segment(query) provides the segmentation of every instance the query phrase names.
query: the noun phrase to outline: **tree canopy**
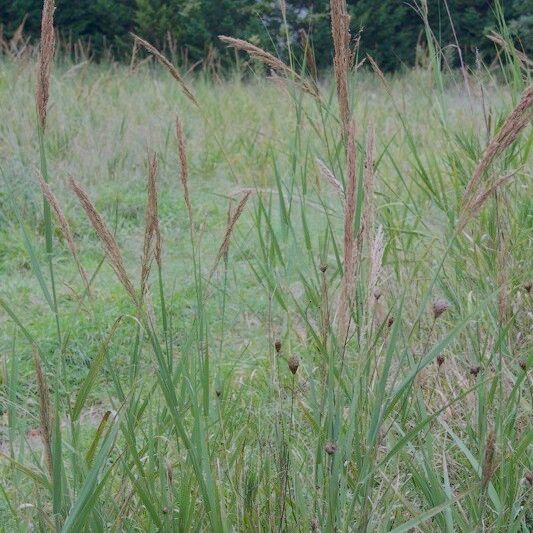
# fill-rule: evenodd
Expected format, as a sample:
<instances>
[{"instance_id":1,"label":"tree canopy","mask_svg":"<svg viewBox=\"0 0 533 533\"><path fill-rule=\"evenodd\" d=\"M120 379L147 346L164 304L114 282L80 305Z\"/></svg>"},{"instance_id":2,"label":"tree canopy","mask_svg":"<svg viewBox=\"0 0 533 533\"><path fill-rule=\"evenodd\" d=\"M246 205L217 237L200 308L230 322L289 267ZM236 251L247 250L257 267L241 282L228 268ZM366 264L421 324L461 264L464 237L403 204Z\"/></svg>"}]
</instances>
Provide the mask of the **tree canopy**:
<instances>
[{"instance_id":1,"label":"tree canopy","mask_svg":"<svg viewBox=\"0 0 533 533\"><path fill-rule=\"evenodd\" d=\"M171 51L185 61L196 62L212 56L226 63L232 56L217 39L220 33L248 40L283 57L287 55L286 34L297 56L302 53L302 42L311 43L318 68L331 65L332 47L329 25L329 0L286 0L286 28L277 0L76 0L57 0L56 22L62 36L70 42L80 40L90 44L90 52L96 59L105 52L118 59L129 57L132 44L130 32L137 33L162 49ZM423 21L416 9L416 3L402 0L348 0L352 33L360 36L360 50L373 56L384 70L395 70L405 65L413 65L425 42ZM487 61L494 57L494 47L485 36L493 29L497 29L496 0L431 0L429 4L428 20L434 34L453 66L458 63L457 43L466 62L473 63L478 52ZM37 37L39 33L41 0L12 0L0 3L0 23L4 36L10 38L23 21L25 35ZM530 0L500 0L509 28L519 47L529 54L533 46L533 13Z\"/></svg>"}]
</instances>

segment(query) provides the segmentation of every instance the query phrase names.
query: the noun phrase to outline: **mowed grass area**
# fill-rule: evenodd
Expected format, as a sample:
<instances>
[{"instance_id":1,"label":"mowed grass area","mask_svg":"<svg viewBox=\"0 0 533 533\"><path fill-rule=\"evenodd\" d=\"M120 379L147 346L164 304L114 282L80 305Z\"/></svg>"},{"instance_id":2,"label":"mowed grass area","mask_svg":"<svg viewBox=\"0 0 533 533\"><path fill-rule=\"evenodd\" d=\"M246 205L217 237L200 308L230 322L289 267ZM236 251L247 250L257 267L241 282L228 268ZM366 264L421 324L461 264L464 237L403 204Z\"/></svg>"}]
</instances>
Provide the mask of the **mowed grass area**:
<instances>
[{"instance_id":1,"label":"mowed grass area","mask_svg":"<svg viewBox=\"0 0 533 533\"><path fill-rule=\"evenodd\" d=\"M53 286L45 244L42 196L36 176L40 163L34 99L36 66L32 60L15 62L0 62L0 379L0 524L3 531L51 530L78 531L528 531L532 528L531 331L532 130L529 125L486 171L483 184L513 172L513 177L492 193L459 233L463 192L486 145L499 130L529 81L517 70L473 72L467 90L460 76L436 80L428 71L416 70L382 81L368 69L357 72L350 81L357 143L356 232L369 204L375 214L361 247L347 343L339 339L337 313L343 265L344 194L347 172L333 82L321 81L321 104L292 84L250 75L220 80L201 75L190 82L200 108L192 106L166 71L145 64L133 71L122 65L55 64L44 145L50 184L68 219L81 262L92 280L89 298L59 225L53 222ZM162 238L161 270L154 261L143 305L136 307L109 265L100 240L67 182L70 175L81 183L115 235L135 290L140 289L149 157L155 151L158 162L158 215ZM41 437L43 399L33 362L39 352L49 393L52 467L47 466ZM191 226L184 198L175 129L178 114L185 130L193 222ZM363 194L364 164L370 132L375 131L373 194ZM232 212L251 189L251 194L231 233L227 256L215 263ZM340 191L320 174L319 158L340 183ZM50 293L55 286L57 313Z\"/></svg>"}]
</instances>

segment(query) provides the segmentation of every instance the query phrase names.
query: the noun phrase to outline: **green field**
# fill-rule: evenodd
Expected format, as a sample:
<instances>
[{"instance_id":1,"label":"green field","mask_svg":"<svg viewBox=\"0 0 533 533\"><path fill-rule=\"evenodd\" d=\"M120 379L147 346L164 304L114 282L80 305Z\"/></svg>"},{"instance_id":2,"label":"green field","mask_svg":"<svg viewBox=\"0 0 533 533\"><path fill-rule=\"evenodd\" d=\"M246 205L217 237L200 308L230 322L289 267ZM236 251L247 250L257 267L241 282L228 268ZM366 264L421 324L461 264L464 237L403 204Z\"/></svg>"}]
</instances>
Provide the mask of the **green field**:
<instances>
[{"instance_id":1,"label":"green field","mask_svg":"<svg viewBox=\"0 0 533 533\"><path fill-rule=\"evenodd\" d=\"M195 106L164 69L146 61L134 69L112 64L71 63L60 59L53 66L46 128L40 145L35 109L36 63L32 55L14 61L0 58L0 525L1 531L476 531L527 532L533 528L531 394L532 257L531 98L524 128L489 163L475 192L479 207L465 206L463 195L485 148L503 127L530 84L529 72L516 56L505 64L471 70L466 83L460 74L421 68L382 79L366 66L350 75L350 99L355 125L353 234L356 240L353 287L349 287L347 335L343 335L341 295L345 256L349 142L343 142L333 76L326 75L318 82L319 99L285 78L266 79L255 62L221 80L204 71L186 78L199 105ZM87 291L60 224L44 211L37 174L44 174L64 213L90 287ZM70 176L82 185L119 245L119 259L106 249L69 184ZM158 220L161 236L161 262L146 235L155 238L146 222L149 157L157 157ZM178 115L184 128L192 220L186 207L175 124ZM114 271L122 264L135 292L130 295ZM143 295L141 291L142 264L152 266ZM245 196L241 217L233 216Z\"/></svg>"}]
</instances>

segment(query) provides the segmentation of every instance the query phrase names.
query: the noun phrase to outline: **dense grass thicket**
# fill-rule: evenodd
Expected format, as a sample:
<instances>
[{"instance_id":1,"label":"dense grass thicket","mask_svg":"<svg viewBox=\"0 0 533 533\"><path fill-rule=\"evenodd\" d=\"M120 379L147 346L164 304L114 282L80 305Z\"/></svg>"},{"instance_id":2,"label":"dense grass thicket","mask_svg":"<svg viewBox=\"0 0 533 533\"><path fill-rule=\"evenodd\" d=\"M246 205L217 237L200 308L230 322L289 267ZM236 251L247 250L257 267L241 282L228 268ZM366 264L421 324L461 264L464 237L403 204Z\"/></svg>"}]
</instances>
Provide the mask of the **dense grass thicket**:
<instances>
[{"instance_id":1,"label":"dense grass thicket","mask_svg":"<svg viewBox=\"0 0 533 533\"><path fill-rule=\"evenodd\" d=\"M145 62L136 67L58 61L53 67L45 132L35 125L35 62L30 58L0 62L0 530L5 531L461 531L526 532L532 529L531 378L532 256L531 101L526 108L526 124L484 170L474 203L464 203L463 194L487 145L508 125L507 116L528 95L529 74L519 56L508 53L497 70L480 67L464 76L442 72L436 64L387 79L364 68L350 74L348 91L355 125L343 139L333 80L323 79L314 97L289 80L234 75L223 81L200 76L187 82L199 106L195 106L166 71ZM44 175L64 214L81 266L76 265L63 227L44 205L38 175ZM69 181L71 177L86 190L98 213L90 215ZM345 255L347 234L355 237L356 265ZM354 292L346 299L348 323L343 326L342 292L347 287ZM93 228L99 212L110 233ZM346 280L346 268L353 268L353 288ZM176 116L184 128L176 139Z\"/></svg>"}]
</instances>

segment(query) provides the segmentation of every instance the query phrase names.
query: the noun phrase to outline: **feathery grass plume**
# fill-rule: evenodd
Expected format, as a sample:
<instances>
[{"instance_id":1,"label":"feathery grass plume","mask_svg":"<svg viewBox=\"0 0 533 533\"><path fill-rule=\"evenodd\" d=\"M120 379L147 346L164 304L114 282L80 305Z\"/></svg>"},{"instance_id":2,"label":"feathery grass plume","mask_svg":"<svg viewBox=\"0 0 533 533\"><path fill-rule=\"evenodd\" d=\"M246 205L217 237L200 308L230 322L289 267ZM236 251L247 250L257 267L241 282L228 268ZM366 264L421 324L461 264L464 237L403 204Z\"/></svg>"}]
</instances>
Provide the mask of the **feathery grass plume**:
<instances>
[{"instance_id":1,"label":"feathery grass plume","mask_svg":"<svg viewBox=\"0 0 533 533\"><path fill-rule=\"evenodd\" d=\"M369 248L372 244L375 219L374 192L374 143L375 135L373 126L369 124L367 139L365 154L363 179L364 199L364 205L362 217L361 234L361 247L363 242L367 242Z\"/></svg>"},{"instance_id":2,"label":"feathery grass plume","mask_svg":"<svg viewBox=\"0 0 533 533\"><path fill-rule=\"evenodd\" d=\"M498 178L487 188L476 195L471 202L468 210L463 210L458 225L458 230L461 231L471 219L475 218L486 201L502 186L512 179L519 170L515 170L507 174Z\"/></svg>"},{"instance_id":3,"label":"feathery grass plume","mask_svg":"<svg viewBox=\"0 0 533 533\"><path fill-rule=\"evenodd\" d=\"M273 70L284 74L302 88L306 92L320 100L320 93L318 88L315 83L309 81L296 73L291 67L287 65L278 58L270 53L258 47L247 41L230 37L229 36L219 35L220 40L229 46L245 52L253 58L268 66Z\"/></svg>"},{"instance_id":4,"label":"feathery grass plume","mask_svg":"<svg viewBox=\"0 0 533 533\"><path fill-rule=\"evenodd\" d=\"M320 174L324 180L326 180L332 187L342 198L344 201L344 192L341 184L338 180L333 173L321 159L316 158L316 162L319 169Z\"/></svg>"},{"instance_id":5,"label":"feathery grass plume","mask_svg":"<svg viewBox=\"0 0 533 533\"><path fill-rule=\"evenodd\" d=\"M88 195L78 182L71 177L70 180L70 186L78 198L81 205L99 237L102 242L107 258L117 277L137 307L138 299L133 286L129 278L125 268L123 258L118 245L113 235L107 226L104 220L92 203Z\"/></svg>"},{"instance_id":6,"label":"feathery grass plume","mask_svg":"<svg viewBox=\"0 0 533 533\"><path fill-rule=\"evenodd\" d=\"M301 41L301 47L303 51L305 60L305 66L313 80L318 80L318 71L316 63L316 60L312 44L309 37L308 33L302 28L299 32L300 37Z\"/></svg>"},{"instance_id":7,"label":"feathery grass plume","mask_svg":"<svg viewBox=\"0 0 533 533\"><path fill-rule=\"evenodd\" d=\"M53 25L55 6L54 0L44 0L41 23L41 33L40 50L38 63L36 97L36 106L39 124L40 128L44 131L46 126L47 110L49 95L50 73L55 47L55 37Z\"/></svg>"},{"instance_id":8,"label":"feathery grass plume","mask_svg":"<svg viewBox=\"0 0 533 533\"><path fill-rule=\"evenodd\" d=\"M86 288L88 294L90 295L90 286L88 276L79 259L76 246L69 225L61 207L57 199L53 193L49 185L44 179L41 173L37 172L36 174L41 190L53 213L70 250Z\"/></svg>"},{"instance_id":9,"label":"feathery grass plume","mask_svg":"<svg viewBox=\"0 0 533 533\"><path fill-rule=\"evenodd\" d=\"M352 303L355 281L356 264L354 227L356 184L356 140L355 125L352 119L350 123L347 150L347 180L344 209L344 232L343 273L341 281L341 290L338 311L338 327L339 339L341 346L344 346L347 340L349 325L350 308Z\"/></svg>"},{"instance_id":10,"label":"feathery grass plume","mask_svg":"<svg viewBox=\"0 0 533 533\"><path fill-rule=\"evenodd\" d=\"M53 476L52 447L52 408L49 394L49 390L40 355L38 348L32 344L33 357L38 391L39 403L40 432L43 445L45 460L48 471L51 479Z\"/></svg>"},{"instance_id":11,"label":"feathery grass plume","mask_svg":"<svg viewBox=\"0 0 533 533\"><path fill-rule=\"evenodd\" d=\"M348 75L351 62L350 43L351 36L349 31L350 17L347 10L346 0L330 0L331 21L331 25L334 47L334 68L337 92L337 97L339 105L344 143L348 141L351 115L349 103L349 98Z\"/></svg>"},{"instance_id":12,"label":"feathery grass plume","mask_svg":"<svg viewBox=\"0 0 533 533\"><path fill-rule=\"evenodd\" d=\"M180 169L180 177L183 188L184 199L187 207L190 226L192 231L194 224L192 205L190 199L188 184L189 178L188 164L186 148L186 140L182 124L178 115L176 118L176 131Z\"/></svg>"},{"instance_id":13,"label":"feathery grass plume","mask_svg":"<svg viewBox=\"0 0 533 533\"><path fill-rule=\"evenodd\" d=\"M476 191L481 179L493 161L498 156L513 143L520 133L530 122L533 118L533 85L530 85L523 93L519 103L509 115L498 133L492 139L486 148L465 190L463 197L463 216L472 209L474 191Z\"/></svg>"},{"instance_id":14,"label":"feathery grass plume","mask_svg":"<svg viewBox=\"0 0 533 533\"><path fill-rule=\"evenodd\" d=\"M141 266L141 295L145 295L146 285L150 271L152 258L155 258L159 266L161 266L161 241L158 216L157 193L157 154L153 153L149 155L148 190L146 211L145 214L145 226L142 261Z\"/></svg>"},{"instance_id":15,"label":"feathery grass plume","mask_svg":"<svg viewBox=\"0 0 533 533\"><path fill-rule=\"evenodd\" d=\"M28 18L28 13L26 13L23 18L21 22L13 34L11 38L8 43L4 41L5 44L3 46L6 52L10 54L12 58L16 58L19 52L17 48L18 48L19 43L23 43L22 51L24 48L24 29L26 22Z\"/></svg>"},{"instance_id":16,"label":"feathery grass plume","mask_svg":"<svg viewBox=\"0 0 533 533\"><path fill-rule=\"evenodd\" d=\"M492 30L486 37L493 42L498 45L512 55L516 56L520 62L522 67L526 69L533 67L533 61L525 54L519 50L509 44L503 36Z\"/></svg>"},{"instance_id":17,"label":"feathery grass plume","mask_svg":"<svg viewBox=\"0 0 533 533\"><path fill-rule=\"evenodd\" d=\"M222 243L219 249L213 266L210 273L209 278L210 279L215 271L222 257L224 257L228 252L230 241L235 225L241 215L252 192L253 191L247 190L243 195L235 210L229 219L227 224Z\"/></svg>"},{"instance_id":18,"label":"feathery grass plume","mask_svg":"<svg viewBox=\"0 0 533 533\"><path fill-rule=\"evenodd\" d=\"M376 61L373 58L373 57L367 54L367 58L370 64L372 69L377 76L378 76L380 80L383 84L388 94L391 95L392 91L387 81L383 72L380 68Z\"/></svg>"},{"instance_id":19,"label":"feathery grass plume","mask_svg":"<svg viewBox=\"0 0 533 533\"><path fill-rule=\"evenodd\" d=\"M160 64L164 66L178 83L186 96L199 108L199 105L192 91L187 84L185 80L173 64L156 48L145 40L135 34L131 33L134 39L158 60Z\"/></svg>"}]
</instances>

